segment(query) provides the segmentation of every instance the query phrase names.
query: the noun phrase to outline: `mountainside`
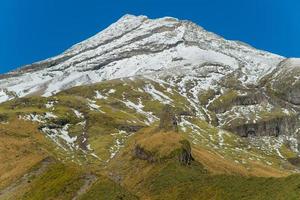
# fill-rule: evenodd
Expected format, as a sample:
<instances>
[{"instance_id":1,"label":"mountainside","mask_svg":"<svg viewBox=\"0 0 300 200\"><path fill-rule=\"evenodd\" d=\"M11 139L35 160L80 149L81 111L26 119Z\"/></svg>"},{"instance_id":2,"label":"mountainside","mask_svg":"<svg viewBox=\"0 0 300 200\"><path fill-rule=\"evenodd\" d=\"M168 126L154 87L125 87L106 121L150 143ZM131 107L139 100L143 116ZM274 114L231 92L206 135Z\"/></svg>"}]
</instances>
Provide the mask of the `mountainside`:
<instances>
[{"instance_id":1,"label":"mountainside","mask_svg":"<svg viewBox=\"0 0 300 200\"><path fill-rule=\"evenodd\" d=\"M275 68L279 62L283 60L283 57L260 51L239 42L228 41L212 33L206 31L192 22L184 21L180 21L174 18L165 18L153 20L149 19L144 16L134 17L136 16L126 15L117 22L95 36L72 47L62 54L58 56L30 65L21 68L8 74L4 75L0 83L2 90L1 101L4 101L15 96L21 97L32 94L41 94L44 96L49 96L67 88L80 85L93 83L101 81L165 71L171 69L177 68L194 72L193 68L204 68L200 70L211 74L214 72L220 79L225 72L227 74L232 73L237 75L240 81L251 84L256 82L263 76ZM217 71L214 70L216 64L221 65Z\"/></svg>"},{"instance_id":2,"label":"mountainside","mask_svg":"<svg viewBox=\"0 0 300 200\"><path fill-rule=\"evenodd\" d=\"M226 40L206 30L191 22L168 17L153 20L143 16L126 15L106 29L98 34L72 47L56 57L26 66L1 76L0 82L0 132L2 138L0 145L0 199L297 199L300 195L299 185L300 179L299 173L300 165L299 152L300 59L287 58L259 50L240 42Z\"/></svg>"}]
</instances>

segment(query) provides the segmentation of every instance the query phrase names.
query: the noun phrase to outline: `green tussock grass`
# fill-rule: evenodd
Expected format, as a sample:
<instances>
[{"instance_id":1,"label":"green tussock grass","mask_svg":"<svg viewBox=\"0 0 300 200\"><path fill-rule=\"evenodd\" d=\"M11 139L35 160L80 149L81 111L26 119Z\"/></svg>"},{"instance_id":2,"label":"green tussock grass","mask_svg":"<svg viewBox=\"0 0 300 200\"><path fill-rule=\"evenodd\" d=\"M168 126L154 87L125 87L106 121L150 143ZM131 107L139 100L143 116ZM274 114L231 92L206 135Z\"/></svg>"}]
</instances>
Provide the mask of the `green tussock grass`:
<instances>
[{"instance_id":1,"label":"green tussock grass","mask_svg":"<svg viewBox=\"0 0 300 200\"><path fill-rule=\"evenodd\" d=\"M151 199L187 199L204 200L208 199L225 200L291 200L299 199L300 191L300 176L292 176L285 178L270 178L248 177L229 175L212 175L206 172L199 163L194 163L190 166L185 167L179 164L170 162L162 169L146 180L144 187L149 189L149 193L151 194Z\"/></svg>"},{"instance_id":2,"label":"green tussock grass","mask_svg":"<svg viewBox=\"0 0 300 200\"><path fill-rule=\"evenodd\" d=\"M96 182L95 182L87 192L81 196L80 196L79 200L128 200L137 200L138 198L119 185L108 179L103 177L102 177Z\"/></svg>"},{"instance_id":3,"label":"green tussock grass","mask_svg":"<svg viewBox=\"0 0 300 200\"><path fill-rule=\"evenodd\" d=\"M79 190L83 183L82 175L79 169L74 166L67 166L63 164L59 163L55 163L50 165L46 172L32 180L29 191L25 193L22 199L26 200L26 199L30 200L53 199L70 199L75 196L77 191Z\"/></svg>"},{"instance_id":4,"label":"green tussock grass","mask_svg":"<svg viewBox=\"0 0 300 200\"><path fill-rule=\"evenodd\" d=\"M224 110L225 109L231 106L234 101L238 96L238 93L234 90L230 90L226 92L219 97L214 100L208 107L209 110L214 111L218 111L220 109Z\"/></svg>"}]
</instances>

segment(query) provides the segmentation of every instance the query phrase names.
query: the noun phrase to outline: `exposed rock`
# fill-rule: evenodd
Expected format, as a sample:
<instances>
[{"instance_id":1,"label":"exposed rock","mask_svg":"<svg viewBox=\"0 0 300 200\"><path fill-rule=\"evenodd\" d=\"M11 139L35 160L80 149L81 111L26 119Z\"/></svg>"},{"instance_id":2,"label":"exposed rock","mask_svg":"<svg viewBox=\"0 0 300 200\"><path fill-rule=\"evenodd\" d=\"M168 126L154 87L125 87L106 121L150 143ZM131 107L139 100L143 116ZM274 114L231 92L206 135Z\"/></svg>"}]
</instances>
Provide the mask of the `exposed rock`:
<instances>
[{"instance_id":1,"label":"exposed rock","mask_svg":"<svg viewBox=\"0 0 300 200\"><path fill-rule=\"evenodd\" d=\"M265 100L265 98L262 94L258 92L253 92L255 93L250 93L245 95L241 95L237 96L237 98L235 100L234 105L242 105L244 106L249 105L253 105L258 104Z\"/></svg>"},{"instance_id":2,"label":"exposed rock","mask_svg":"<svg viewBox=\"0 0 300 200\"><path fill-rule=\"evenodd\" d=\"M195 116L195 113L190 111L182 111L177 115L182 116Z\"/></svg>"},{"instance_id":3,"label":"exposed rock","mask_svg":"<svg viewBox=\"0 0 300 200\"><path fill-rule=\"evenodd\" d=\"M6 122L8 119L9 118L7 114L0 114L0 122Z\"/></svg>"},{"instance_id":4,"label":"exposed rock","mask_svg":"<svg viewBox=\"0 0 300 200\"><path fill-rule=\"evenodd\" d=\"M175 114L174 109L169 105L165 105L165 106L162 111L160 116L160 120L159 129L166 131L178 131L177 122L177 118Z\"/></svg>"},{"instance_id":5,"label":"exposed rock","mask_svg":"<svg viewBox=\"0 0 300 200\"><path fill-rule=\"evenodd\" d=\"M180 152L178 156L179 162L184 165L190 165L193 160L194 162L194 158L192 156L191 151L191 147L189 141L185 140L181 140L183 141L179 142L183 145L182 146L180 150Z\"/></svg>"},{"instance_id":6,"label":"exposed rock","mask_svg":"<svg viewBox=\"0 0 300 200\"><path fill-rule=\"evenodd\" d=\"M134 149L133 151L134 157L135 157L142 160L146 160L151 163L156 162L157 160L151 152L147 151L139 145L137 144Z\"/></svg>"},{"instance_id":7,"label":"exposed rock","mask_svg":"<svg viewBox=\"0 0 300 200\"><path fill-rule=\"evenodd\" d=\"M53 119L53 123L60 126L63 126L71 122L70 121L70 120L66 118L59 118L57 119Z\"/></svg>"},{"instance_id":8,"label":"exposed rock","mask_svg":"<svg viewBox=\"0 0 300 200\"><path fill-rule=\"evenodd\" d=\"M143 128L144 128L144 126L138 125L122 124L124 125L119 125L118 128L120 130L125 131L129 133L136 132Z\"/></svg>"},{"instance_id":9,"label":"exposed rock","mask_svg":"<svg viewBox=\"0 0 300 200\"><path fill-rule=\"evenodd\" d=\"M87 192L97 180L97 176L92 174L86 174L82 176L83 180L83 184L79 190L78 190L76 194L72 199L72 200L76 200L80 199L80 195L81 196Z\"/></svg>"},{"instance_id":10,"label":"exposed rock","mask_svg":"<svg viewBox=\"0 0 300 200\"><path fill-rule=\"evenodd\" d=\"M232 107L237 106L241 106L256 105L267 101L266 97L265 97L261 91L255 90L241 90L241 91L246 94L240 94L237 90L231 89L230 90L222 94L217 98L209 104L208 109L216 113L223 113L231 109Z\"/></svg>"},{"instance_id":11,"label":"exposed rock","mask_svg":"<svg viewBox=\"0 0 300 200\"><path fill-rule=\"evenodd\" d=\"M291 164L295 166L300 167L300 158L299 157L296 157L292 158L288 158L288 160Z\"/></svg>"},{"instance_id":12,"label":"exposed rock","mask_svg":"<svg viewBox=\"0 0 300 200\"><path fill-rule=\"evenodd\" d=\"M60 125L55 124L51 123L48 124L43 124L38 127L39 130L42 130L43 128L54 129L58 129L63 127Z\"/></svg>"},{"instance_id":13,"label":"exposed rock","mask_svg":"<svg viewBox=\"0 0 300 200\"><path fill-rule=\"evenodd\" d=\"M243 137L254 136L273 136L277 137L284 134L289 135L295 132L296 128L296 119L292 117L282 117L284 118L279 118L273 119L269 121L264 121L257 123L241 124L243 125L235 127L233 128L229 130L232 131Z\"/></svg>"}]
</instances>

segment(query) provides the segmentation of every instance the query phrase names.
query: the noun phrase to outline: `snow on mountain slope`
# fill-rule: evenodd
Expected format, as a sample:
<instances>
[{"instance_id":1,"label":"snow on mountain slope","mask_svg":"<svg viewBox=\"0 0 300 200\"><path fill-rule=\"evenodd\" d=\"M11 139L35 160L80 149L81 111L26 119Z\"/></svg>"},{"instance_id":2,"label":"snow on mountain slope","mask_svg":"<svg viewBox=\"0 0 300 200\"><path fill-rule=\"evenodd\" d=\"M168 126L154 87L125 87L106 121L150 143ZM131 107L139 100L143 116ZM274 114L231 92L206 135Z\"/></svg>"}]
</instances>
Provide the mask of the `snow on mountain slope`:
<instances>
[{"instance_id":1,"label":"snow on mountain slope","mask_svg":"<svg viewBox=\"0 0 300 200\"><path fill-rule=\"evenodd\" d=\"M280 93L283 98L289 102L293 104L300 105L300 59L294 58L289 58L291 59L286 59L279 64L277 68L274 72L272 76L272 88L275 92Z\"/></svg>"},{"instance_id":2,"label":"snow on mountain slope","mask_svg":"<svg viewBox=\"0 0 300 200\"><path fill-rule=\"evenodd\" d=\"M1 89L0 94L0 102L3 102L9 100L10 98L3 89L2 91Z\"/></svg>"},{"instance_id":3,"label":"snow on mountain slope","mask_svg":"<svg viewBox=\"0 0 300 200\"><path fill-rule=\"evenodd\" d=\"M218 78L214 77L214 82L218 81L225 75L233 73L237 75L237 79L246 84L254 84L264 76L269 73L284 59L283 57L255 49L239 42L226 40L212 33L208 32L202 28L191 22L168 17L153 20L143 16L138 16L126 15L103 31L92 37L72 47L63 53L55 57L36 63L31 64L3 76L0 80L1 95L0 102L8 100L7 93L12 93L16 96L22 97L28 95L37 94L45 96L50 96L62 90L75 86L88 84L118 78L158 73L162 76L170 71L183 72L192 74L195 68L204 71L208 74L216 73L216 70L226 68L223 75ZM210 84L212 80L203 79L203 83ZM215 66L223 66L220 68Z\"/></svg>"}]
</instances>

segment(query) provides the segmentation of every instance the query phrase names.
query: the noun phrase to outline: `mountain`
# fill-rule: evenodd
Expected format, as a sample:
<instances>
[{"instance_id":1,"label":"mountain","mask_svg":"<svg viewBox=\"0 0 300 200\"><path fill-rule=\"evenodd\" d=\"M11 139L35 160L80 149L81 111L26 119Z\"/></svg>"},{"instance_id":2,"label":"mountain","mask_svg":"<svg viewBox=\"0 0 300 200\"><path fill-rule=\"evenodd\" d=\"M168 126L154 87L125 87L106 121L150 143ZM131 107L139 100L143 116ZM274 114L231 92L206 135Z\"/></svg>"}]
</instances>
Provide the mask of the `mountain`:
<instances>
[{"instance_id":1,"label":"mountain","mask_svg":"<svg viewBox=\"0 0 300 200\"><path fill-rule=\"evenodd\" d=\"M165 72L176 67L182 70L191 70L195 67L200 67L208 62L222 65L222 71L218 74L227 73L232 73L239 74L239 80L248 83L254 83L267 73L274 69L284 58L276 55L261 51L256 50L251 47L235 41L228 41L212 33L206 31L202 28L188 21L183 21L173 18L166 18L151 20L144 16L138 16L126 15L117 22L95 36L72 47L60 55L43 61L26 66L3 76L0 83L2 89L5 89L20 97L33 94L41 94L44 96L50 96L64 89L70 88L75 86L119 78L128 77L138 75L143 75L155 72ZM3 94L1 97L2 102L7 99L12 95L7 94L6 99Z\"/></svg>"},{"instance_id":2,"label":"mountain","mask_svg":"<svg viewBox=\"0 0 300 200\"><path fill-rule=\"evenodd\" d=\"M284 57L256 49L241 42L227 40L198 26L191 22L168 17L154 20L143 16L126 15L103 31L52 58L25 66L0 77L0 134L2 138L0 148L0 199L296 199L300 196L299 184L300 178L298 174L300 165L299 150L300 59Z\"/></svg>"}]
</instances>

